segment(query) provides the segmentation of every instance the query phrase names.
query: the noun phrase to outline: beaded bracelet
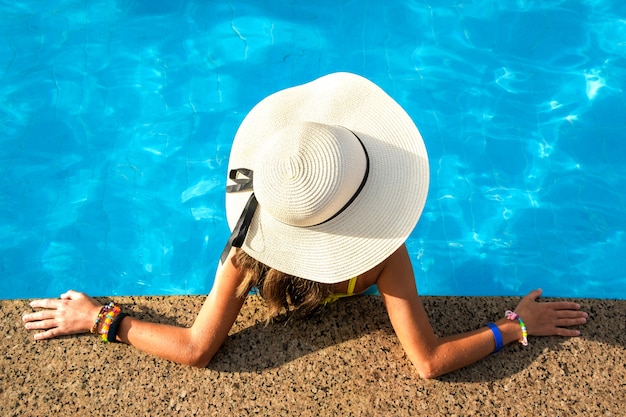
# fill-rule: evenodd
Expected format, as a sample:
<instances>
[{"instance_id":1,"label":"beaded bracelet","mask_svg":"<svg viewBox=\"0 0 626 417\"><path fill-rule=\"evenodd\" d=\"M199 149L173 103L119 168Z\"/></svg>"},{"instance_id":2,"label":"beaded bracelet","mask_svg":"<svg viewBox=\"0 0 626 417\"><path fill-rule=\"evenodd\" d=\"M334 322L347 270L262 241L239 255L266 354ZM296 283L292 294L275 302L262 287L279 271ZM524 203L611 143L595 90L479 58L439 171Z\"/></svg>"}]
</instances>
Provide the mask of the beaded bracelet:
<instances>
[{"instance_id":1,"label":"beaded bracelet","mask_svg":"<svg viewBox=\"0 0 626 417\"><path fill-rule=\"evenodd\" d=\"M494 354L500 351L503 347L504 346L502 334L500 330L496 324L492 322L488 322L487 325L491 331L493 335L496 347L495 346Z\"/></svg>"},{"instance_id":2,"label":"beaded bracelet","mask_svg":"<svg viewBox=\"0 0 626 417\"><path fill-rule=\"evenodd\" d=\"M514 312L508 309L505 313L505 317L511 321L518 320L522 331L522 336L520 340L519 338L519 342L523 345L526 346L528 345L528 341L527 337L528 335L525 323L524 322L521 317Z\"/></svg>"},{"instance_id":3,"label":"beaded bracelet","mask_svg":"<svg viewBox=\"0 0 626 417\"><path fill-rule=\"evenodd\" d=\"M110 329L111 324L117 315L121 312L121 308L112 303L112 308L105 313L104 320L99 332L101 335L101 340L105 343L109 342L108 338L108 334Z\"/></svg>"},{"instance_id":4,"label":"beaded bracelet","mask_svg":"<svg viewBox=\"0 0 626 417\"><path fill-rule=\"evenodd\" d=\"M96 319L94 325L90 328L90 333L95 334L98 328L99 323L101 322L107 313L109 311L114 307L114 303L110 302L109 304L102 306Z\"/></svg>"}]
</instances>

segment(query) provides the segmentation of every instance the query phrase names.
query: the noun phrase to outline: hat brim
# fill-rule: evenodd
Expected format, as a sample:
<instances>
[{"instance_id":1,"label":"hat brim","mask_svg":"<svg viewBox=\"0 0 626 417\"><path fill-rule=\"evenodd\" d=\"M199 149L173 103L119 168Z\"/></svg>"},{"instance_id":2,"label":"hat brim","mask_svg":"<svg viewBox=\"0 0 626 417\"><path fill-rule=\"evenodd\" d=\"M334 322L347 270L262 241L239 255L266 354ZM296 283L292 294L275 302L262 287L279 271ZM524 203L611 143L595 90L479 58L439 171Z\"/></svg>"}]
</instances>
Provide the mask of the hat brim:
<instances>
[{"instance_id":1,"label":"hat brim","mask_svg":"<svg viewBox=\"0 0 626 417\"><path fill-rule=\"evenodd\" d=\"M370 169L366 184L353 203L339 215L326 223L310 227L294 227L278 221L258 207L250 225L246 238L241 248L252 257L265 264L282 272L303 278L325 283L341 282L364 273L380 263L398 249L414 229L425 205L429 182L429 168L426 148L418 129L403 108L374 83L358 75L347 73L334 73L305 84L280 91L269 96L256 105L244 119L234 138L228 170L254 167L259 149L270 136L291 123L307 121L342 126L354 132L364 144L370 159ZM250 192L226 193L226 209L229 226L232 231L250 195Z\"/></svg>"}]
</instances>

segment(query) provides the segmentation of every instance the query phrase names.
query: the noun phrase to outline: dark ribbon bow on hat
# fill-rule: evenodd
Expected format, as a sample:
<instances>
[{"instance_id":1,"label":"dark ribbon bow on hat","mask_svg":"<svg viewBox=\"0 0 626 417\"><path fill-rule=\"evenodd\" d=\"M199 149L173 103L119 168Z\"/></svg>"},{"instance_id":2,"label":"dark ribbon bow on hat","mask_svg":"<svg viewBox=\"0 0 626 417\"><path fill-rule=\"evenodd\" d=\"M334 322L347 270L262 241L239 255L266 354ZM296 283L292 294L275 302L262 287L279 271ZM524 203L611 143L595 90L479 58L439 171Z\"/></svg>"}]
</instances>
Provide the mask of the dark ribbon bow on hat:
<instances>
[{"instance_id":1,"label":"dark ribbon bow on hat","mask_svg":"<svg viewBox=\"0 0 626 417\"><path fill-rule=\"evenodd\" d=\"M258 205L257 200L253 192L250 196L225 246L220 258L221 263L224 264L232 247L240 248L244 242L251 222ZM229 177L235 184L226 186L226 192L231 193L245 191L253 189L253 170L245 168L232 169L229 173Z\"/></svg>"}]
</instances>

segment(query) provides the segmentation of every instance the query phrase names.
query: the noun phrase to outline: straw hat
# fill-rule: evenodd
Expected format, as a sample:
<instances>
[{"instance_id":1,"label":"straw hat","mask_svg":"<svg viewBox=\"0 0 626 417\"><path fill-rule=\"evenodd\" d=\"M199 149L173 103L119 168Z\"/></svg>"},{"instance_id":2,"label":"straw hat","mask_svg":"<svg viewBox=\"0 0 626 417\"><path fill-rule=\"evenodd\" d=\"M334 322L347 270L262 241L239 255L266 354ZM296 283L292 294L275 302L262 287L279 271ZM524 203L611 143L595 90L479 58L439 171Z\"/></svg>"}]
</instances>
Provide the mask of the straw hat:
<instances>
[{"instance_id":1,"label":"straw hat","mask_svg":"<svg viewBox=\"0 0 626 417\"><path fill-rule=\"evenodd\" d=\"M425 204L429 181L429 170L426 150L420 133L406 112L380 88L365 78L350 73L333 73L306 84L276 92L258 103L244 119L234 139L230 156L226 203L227 218L232 234L222 256L223 262L231 246L240 247L253 258L284 273L324 283L340 282L362 274L380 263L402 245L416 225Z\"/></svg>"}]
</instances>

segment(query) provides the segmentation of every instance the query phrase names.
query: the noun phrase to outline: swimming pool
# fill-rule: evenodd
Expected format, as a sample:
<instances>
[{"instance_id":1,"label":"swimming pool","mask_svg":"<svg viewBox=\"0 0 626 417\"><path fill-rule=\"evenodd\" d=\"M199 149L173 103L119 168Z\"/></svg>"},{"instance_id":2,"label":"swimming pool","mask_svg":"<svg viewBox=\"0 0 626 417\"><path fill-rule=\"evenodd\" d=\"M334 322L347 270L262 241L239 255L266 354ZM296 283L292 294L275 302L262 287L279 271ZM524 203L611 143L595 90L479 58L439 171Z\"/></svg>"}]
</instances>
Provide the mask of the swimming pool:
<instances>
[{"instance_id":1,"label":"swimming pool","mask_svg":"<svg viewBox=\"0 0 626 417\"><path fill-rule=\"evenodd\" d=\"M626 298L626 99L626 3L615 1L321 1L301 6L289 1L232 2L97 0L93 1L1 2L0 82L0 299L57 296L70 287L96 295L201 294L210 290L218 256L228 235L223 194L230 141L247 111L267 94L336 71L351 71L372 79L402 104L424 135L431 161L431 188L422 219L407 243L422 295L521 295L538 286L551 296Z\"/></svg>"}]
</instances>

